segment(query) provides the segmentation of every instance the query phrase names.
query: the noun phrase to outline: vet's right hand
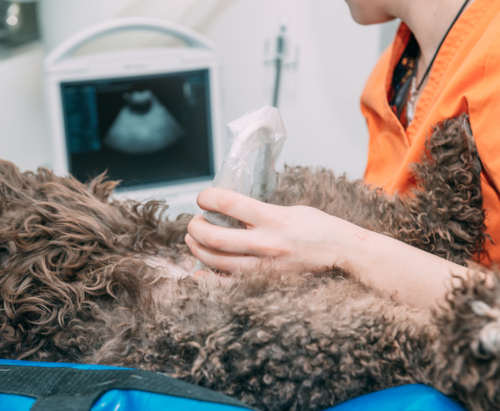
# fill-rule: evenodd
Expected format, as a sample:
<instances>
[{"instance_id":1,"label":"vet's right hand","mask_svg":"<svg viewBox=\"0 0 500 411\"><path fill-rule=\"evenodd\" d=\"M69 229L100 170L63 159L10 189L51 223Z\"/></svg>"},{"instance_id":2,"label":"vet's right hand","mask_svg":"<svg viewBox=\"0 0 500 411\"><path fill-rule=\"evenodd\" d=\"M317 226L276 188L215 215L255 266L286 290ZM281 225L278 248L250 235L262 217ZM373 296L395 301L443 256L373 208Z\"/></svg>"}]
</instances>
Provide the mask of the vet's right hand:
<instances>
[{"instance_id":1,"label":"vet's right hand","mask_svg":"<svg viewBox=\"0 0 500 411\"><path fill-rule=\"evenodd\" d=\"M221 227L211 224L201 215L194 217L188 227L186 242L195 256L209 267L231 273L248 273L263 269L283 273L291 273L323 271L339 263L342 256L342 249L346 244L346 240L362 234L362 229L350 223L327 214L317 209L304 206L280 206L264 203L232 191L216 188L210 188L199 194L198 203L203 210L215 211L235 218L243 222L246 227L242 229Z\"/></svg>"}]
</instances>

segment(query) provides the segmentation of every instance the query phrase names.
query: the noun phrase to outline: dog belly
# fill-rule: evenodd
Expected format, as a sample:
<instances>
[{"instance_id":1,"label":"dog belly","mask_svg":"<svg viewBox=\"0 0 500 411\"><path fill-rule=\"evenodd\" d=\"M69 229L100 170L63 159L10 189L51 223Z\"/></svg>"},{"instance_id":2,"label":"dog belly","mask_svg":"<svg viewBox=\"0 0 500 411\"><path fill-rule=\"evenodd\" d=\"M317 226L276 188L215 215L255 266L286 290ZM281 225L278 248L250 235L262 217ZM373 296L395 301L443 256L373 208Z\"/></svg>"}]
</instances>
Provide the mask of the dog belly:
<instances>
[{"instance_id":1,"label":"dog belly","mask_svg":"<svg viewBox=\"0 0 500 411\"><path fill-rule=\"evenodd\" d=\"M159 278L164 278L181 279L193 276L197 269L198 260L194 256L187 255L175 262L168 257L156 256L149 256L144 260L147 265L155 270L158 274Z\"/></svg>"}]
</instances>

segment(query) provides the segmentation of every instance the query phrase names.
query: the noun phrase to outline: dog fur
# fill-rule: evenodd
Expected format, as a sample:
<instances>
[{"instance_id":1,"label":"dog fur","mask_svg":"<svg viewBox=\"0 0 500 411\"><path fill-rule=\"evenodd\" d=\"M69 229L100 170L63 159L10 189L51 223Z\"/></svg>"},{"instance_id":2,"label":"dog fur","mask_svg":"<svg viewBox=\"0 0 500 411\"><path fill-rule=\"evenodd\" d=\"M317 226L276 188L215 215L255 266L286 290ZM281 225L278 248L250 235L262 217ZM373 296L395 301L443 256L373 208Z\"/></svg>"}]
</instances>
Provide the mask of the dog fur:
<instances>
[{"instance_id":1,"label":"dog fur","mask_svg":"<svg viewBox=\"0 0 500 411\"><path fill-rule=\"evenodd\" d=\"M109 364L157 371L234 396L253 407L272 410L320 410L365 393L402 384L418 382L428 384L453 397L472 410L500 410L500 277L494 272L471 271L467 279L456 278L443 306L431 312L400 304L392 297L361 284L353 273L333 267L327 273L292 275L262 271L246 276L208 276L198 279L188 275L196 264L183 240L190 217L184 214L171 222L165 203L120 201L109 198L116 184L100 176L85 185L72 178L61 178L45 169L22 173L10 162L1 161L0 172L0 358ZM414 168L417 189L406 197L388 197L380 191L335 175L329 171L297 167L285 169L272 202L280 204L313 206L370 229L381 232L463 265L482 254L486 240L480 183L481 166L465 116L439 124L428 142L426 158Z\"/></svg>"}]
</instances>

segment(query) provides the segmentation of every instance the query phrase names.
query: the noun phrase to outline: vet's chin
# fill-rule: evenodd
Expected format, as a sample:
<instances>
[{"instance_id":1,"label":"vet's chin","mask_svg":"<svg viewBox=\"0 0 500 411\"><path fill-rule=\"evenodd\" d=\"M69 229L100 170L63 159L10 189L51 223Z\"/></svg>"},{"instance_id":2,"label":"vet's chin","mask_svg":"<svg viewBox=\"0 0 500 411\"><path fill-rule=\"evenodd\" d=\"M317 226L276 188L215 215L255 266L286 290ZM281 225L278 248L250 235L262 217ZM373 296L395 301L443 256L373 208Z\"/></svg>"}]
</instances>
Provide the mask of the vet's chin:
<instances>
[{"instance_id":1,"label":"vet's chin","mask_svg":"<svg viewBox=\"0 0 500 411\"><path fill-rule=\"evenodd\" d=\"M384 23L395 19L395 17L388 14L383 8L380 0L345 0L350 10L351 15L354 21L362 25L370 25Z\"/></svg>"}]
</instances>

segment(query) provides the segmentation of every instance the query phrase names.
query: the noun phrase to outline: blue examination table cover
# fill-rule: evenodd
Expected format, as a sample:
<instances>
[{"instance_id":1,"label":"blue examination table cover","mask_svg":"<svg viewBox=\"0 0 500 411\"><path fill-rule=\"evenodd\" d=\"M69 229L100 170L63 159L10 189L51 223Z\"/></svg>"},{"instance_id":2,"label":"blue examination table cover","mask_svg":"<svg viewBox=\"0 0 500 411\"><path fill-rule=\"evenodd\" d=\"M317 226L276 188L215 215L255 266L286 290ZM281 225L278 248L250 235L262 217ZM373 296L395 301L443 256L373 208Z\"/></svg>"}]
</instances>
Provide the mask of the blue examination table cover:
<instances>
[{"instance_id":1,"label":"blue examination table cover","mask_svg":"<svg viewBox=\"0 0 500 411\"><path fill-rule=\"evenodd\" d=\"M416 385L408 385L392 388L362 396L339 405L330 409L329 411L466 411L463 407L448 398L438 391L427 386L415 384Z\"/></svg>"},{"instance_id":2,"label":"blue examination table cover","mask_svg":"<svg viewBox=\"0 0 500 411\"><path fill-rule=\"evenodd\" d=\"M405 385L362 396L329 409L328 411L435 411L464 411L464 408L437 391L429 387L421 385ZM101 396L91 409L93 411L128 411L151 410L178 410L193 411L197 410L218 411L225 411L242 410L242 408L228 405L210 403L184 398L169 397L164 395L140 391L126 390L111 390ZM36 400L32 398L15 395L0 394L0 410L29 410ZM117 367L109 367L60 363L46 363L6 360L0 360L0 365L66 367L89 370L110 369L122 369Z\"/></svg>"}]
</instances>

